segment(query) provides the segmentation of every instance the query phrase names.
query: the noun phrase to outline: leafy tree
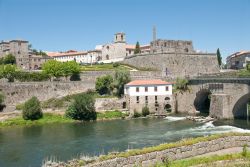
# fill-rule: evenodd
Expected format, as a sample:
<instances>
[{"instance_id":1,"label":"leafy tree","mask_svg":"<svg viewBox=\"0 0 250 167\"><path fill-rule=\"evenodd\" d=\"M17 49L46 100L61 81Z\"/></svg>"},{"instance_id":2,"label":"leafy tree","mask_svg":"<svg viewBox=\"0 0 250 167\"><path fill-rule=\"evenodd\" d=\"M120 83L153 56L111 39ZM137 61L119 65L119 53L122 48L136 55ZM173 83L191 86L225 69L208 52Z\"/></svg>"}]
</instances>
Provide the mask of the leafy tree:
<instances>
[{"instance_id":1,"label":"leafy tree","mask_svg":"<svg viewBox=\"0 0 250 167\"><path fill-rule=\"evenodd\" d=\"M4 57L1 57L0 60L0 65L4 64Z\"/></svg>"},{"instance_id":2,"label":"leafy tree","mask_svg":"<svg viewBox=\"0 0 250 167\"><path fill-rule=\"evenodd\" d=\"M97 78L95 87L97 92L101 95L106 94L111 94L112 90L113 77L110 75L104 75L106 76L102 76Z\"/></svg>"},{"instance_id":3,"label":"leafy tree","mask_svg":"<svg viewBox=\"0 0 250 167\"><path fill-rule=\"evenodd\" d=\"M70 62L66 62L62 64L63 75L63 77L64 75L67 80L68 76L72 76L74 74L78 74L80 72L80 68L79 64L74 61L68 61Z\"/></svg>"},{"instance_id":4,"label":"leafy tree","mask_svg":"<svg viewBox=\"0 0 250 167\"><path fill-rule=\"evenodd\" d=\"M32 98L28 100L28 101L24 103L24 105L22 113L23 119L28 120L35 120L39 119L43 117L43 115L40 104L39 99L38 101L37 97L32 97Z\"/></svg>"},{"instance_id":5,"label":"leafy tree","mask_svg":"<svg viewBox=\"0 0 250 167\"><path fill-rule=\"evenodd\" d=\"M63 63L59 62L55 60L50 60L46 62L42 65L42 69L44 73L51 77L55 77L57 78L63 76Z\"/></svg>"},{"instance_id":6,"label":"leafy tree","mask_svg":"<svg viewBox=\"0 0 250 167\"><path fill-rule=\"evenodd\" d=\"M74 98L74 102L69 106L66 112L66 116L73 119L78 120L85 120L87 121L92 120L96 120L97 116L97 114L95 110L95 101L92 95L84 93L85 94L80 94Z\"/></svg>"},{"instance_id":7,"label":"leafy tree","mask_svg":"<svg viewBox=\"0 0 250 167\"><path fill-rule=\"evenodd\" d=\"M5 78L9 81L7 82L13 82L15 77L15 75L17 71L17 69L15 65L12 65L9 64L5 65L1 65L0 68L0 78Z\"/></svg>"},{"instance_id":8,"label":"leafy tree","mask_svg":"<svg viewBox=\"0 0 250 167\"><path fill-rule=\"evenodd\" d=\"M5 106L3 103L4 103L4 99L5 97L3 93L1 91L0 93L0 111L2 111Z\"/></svg>"},{"instance_id":9,"label":"leafy tree","mask_svg":"<svg viewBox=\"0 0 250 167\"><path fill-rule=\"evenodd\" d=\"M130 83L131 78L130 80L130 75L128 71L122 70L118 70L115 72L114 81L114 87L116 88L116 92L117 96L121 97L124 93L124 85L128 83L129 81Z\"/></svg>"},{"instance_id":10,"label":"leafy tree","mask_svg":"<svg viewBox=\"0 0 250 167\"><path fill-rule=\"evenodd\" d=\"M250 64L247 64L246 68L250 73Z\"/></svg>"},{"instance_id":11,"label":"leafy tree","mask_svg":"<svg viewBox=\"0 0 250 167\"><path fill-rule=\"evenodd\" d=\"M146 106L145 105L142 109L142 114L144 117L150 114L149 108Z\"/></svg>"},{"instance_id":12,"label":"leafy tree","mask_svg":"<svg viewBox=\"0 0 250 167\"><path fill-rule=\"evenodd\" d=\"M183 92L187 91L188 89L188 85L187 87L188 81L189 80L185 79L178 78L177 77L176 82L174 86L174 89L177 93L178 91L182 93Z\"/></svg>"},{"instance_id":13,"label":"leafy tree","mask_svg":"<svg viewBox=\"0 0 250 167\"><path fill-rule=\"evenodd\" d=\"M137 41L135 49L134 54L137 54L141 52L140 45L138 41Z\"/></svg>"},{"instance_id":14,"label":"leafy tree","mask_svg":"<svg viewBox=\"0 0 250 167\"><path fill-rule=\"evenodd\" d=\"M13 54L9 54L5 56L4 59L4 64L13 64L11 65L16 64L16 60L15 56L11 55Z\"/></svg>"},{"instance_id":15,"label":"leafy tree","mask_svg":"<svg viewBox=\"0 0 250 167\"><path fill-rule=\"evenodd\" d=\"M217 58L219 66L221 67L222 63L222 59L221 54L219 48L217 50Z\"/></svg>"}]
</instances>

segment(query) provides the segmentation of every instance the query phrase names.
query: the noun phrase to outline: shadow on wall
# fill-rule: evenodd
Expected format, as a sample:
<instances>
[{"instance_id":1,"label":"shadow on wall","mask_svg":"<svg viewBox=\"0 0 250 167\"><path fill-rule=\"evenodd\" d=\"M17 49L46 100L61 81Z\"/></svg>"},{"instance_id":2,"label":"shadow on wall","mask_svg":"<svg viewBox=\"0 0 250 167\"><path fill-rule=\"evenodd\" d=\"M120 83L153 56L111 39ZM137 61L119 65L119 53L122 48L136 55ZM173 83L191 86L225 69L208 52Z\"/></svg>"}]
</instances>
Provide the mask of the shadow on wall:
<instances>
[{"instance_id":1,"label":"shadow on wall","mask_svg":"<svg viewBox=\"0 0 250 167\"><path fill-rule=\"evenodd\" d=\"M196 93L196 97L194 101L194 105L196 110L202 112L200 113L204 113L208 114L209 112L210 107L211 95L211 91L207 89L204 89L200 90L200 91Z\"/></svg>"},{"instance_id":2,"label":"shadow on wall","mask_svg":"<svg viewBox=\"0 0 250 167\"><path fill-rule=\"evenodd\" d=\"M247 105L249 104L250 100L250 93L243 95L235 104L233 108L233 112L234 118L241 119L246 119L248 115L248 118L250 118L248 114L247 116ZM250 110L249 113L250 115Z\"/></svg>"}]
</instances>

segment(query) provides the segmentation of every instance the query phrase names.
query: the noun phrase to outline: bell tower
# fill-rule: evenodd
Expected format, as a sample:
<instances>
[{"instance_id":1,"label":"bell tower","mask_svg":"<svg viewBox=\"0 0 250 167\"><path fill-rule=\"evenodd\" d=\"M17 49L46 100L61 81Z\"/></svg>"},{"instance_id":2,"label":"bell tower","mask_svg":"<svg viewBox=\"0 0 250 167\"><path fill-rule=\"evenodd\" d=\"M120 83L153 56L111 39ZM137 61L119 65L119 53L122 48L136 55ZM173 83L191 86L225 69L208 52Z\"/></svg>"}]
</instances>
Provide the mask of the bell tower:
<instances>
[{"instance_id":1,"label":"bell tower","mask_svg":"<svg viewBox=\"0 0 250 167\"><path fill-rule=\"evenodd\" d=\"M126 34L122 32L118 32L120 33L116 33L114 37L114 42L117 43L126 43Z\"/></svg>"}]
</instances>

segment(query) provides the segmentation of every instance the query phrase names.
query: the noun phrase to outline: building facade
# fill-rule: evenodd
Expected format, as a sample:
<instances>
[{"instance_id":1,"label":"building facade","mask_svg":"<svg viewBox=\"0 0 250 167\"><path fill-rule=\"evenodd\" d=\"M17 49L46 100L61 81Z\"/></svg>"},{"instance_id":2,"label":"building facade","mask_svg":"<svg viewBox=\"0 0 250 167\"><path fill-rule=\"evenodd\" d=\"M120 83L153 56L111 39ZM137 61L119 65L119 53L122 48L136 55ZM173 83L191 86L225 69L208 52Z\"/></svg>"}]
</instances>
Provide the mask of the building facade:
<instances>
[{"instance_id":1,"label":"building facade","mask_svg":"<svg viewBox=\"0 0 250 167\"><path fill-rule=\"evenodd\" d=\"M250 51L240 51L242 52L237 52L231 55L226 58L227 68L230 69L241 69L245 68L247 64L250 64Z\"/></svg>"},{"instance_id":2,"label":"building facade","mask_svg":"<svg viewBox=\"0 0 250 167\"><path fill-rule=\"evenodd\" d=\"M172 89L173 85L172 83L160 80L134 80L125 85L124 92L126 101L126 105L130 113L138 112L142 112L143 107L147 106L149 108L150 112L150 113L159 115L166 114L166 112L171 112L173 104Z\"/></svg>"},{"instance_id":3,"label":"building facade","mask_svg":"<svg viewBox=\"0 0 250 167\"><path fill-rule=\"evenodd\" d=\"M38 55L33 54L33 53L29 48L29 42L24 40L12 40L10 41L4 41L0 42L0 58L5 56L9 54L13 54L11 55L15 56L16 60L17 67L18 67L24 70L36 70L41 68L42 63L46 62L49 58L50 57Z\"/></svg>"}]
</instances>

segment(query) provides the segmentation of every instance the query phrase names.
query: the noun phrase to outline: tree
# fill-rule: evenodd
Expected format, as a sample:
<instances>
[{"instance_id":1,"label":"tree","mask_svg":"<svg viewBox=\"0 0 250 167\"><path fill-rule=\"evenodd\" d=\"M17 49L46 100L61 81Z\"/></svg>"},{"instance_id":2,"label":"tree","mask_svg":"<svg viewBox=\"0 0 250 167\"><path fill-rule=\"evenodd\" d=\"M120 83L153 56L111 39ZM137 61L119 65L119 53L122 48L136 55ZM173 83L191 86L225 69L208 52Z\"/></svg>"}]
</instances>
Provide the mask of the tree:
<instances>
[{"instance_id":1,"label":"tree","mask_svg":"<svg viewBox=\"0 0 250 167\"><path fill-rule=\"evenodd\" d=\"M221 54L219 48L217 50L217 58L219 66L221 67L222 63L222 59Z\"/></svg>"},{"instance_id":2,"label":"tree","mask_svg":"<svg viewBox=\"0 0 250 167\"><path fill-rule=\"evenodd\" d=\"M128 71L122 70L118 70L115 72L114 81L114 86L116 89L116 95L120 97L124 94L124 85L128 83L129 81L130 83L131 78L130 80L130 75Z\"/></svg>"},{"instance_id":3,"label":"tree","mask_svg":"<svg viewBox=\"0 0 250 167\"><path fill-rule=\"evenodd\" d=\"M66 62L62 64L63 75L67 80L68 76L70 76L75 75L79 73L80 72L80 68L79 64L74 61L68 61L70 62Z\"/></svg>"},{"instance_id":4,"label":"tree","mask_svg":"<svg viewBox=\"0 0 250 167\"><path fill-rule=\"evenodd\" d=\"M15 75L17 71L17 69L15 65L6 64L8 65L1 65L0 68L0 78L5 78L9 81L7 82L14 82Z\"/></svg>"},{"instance_id":5,"label":"tree","mask_svg":"<svg viewBox=\"0 0 250 167\"><path fill-rule=\"evenodd\" d=\"M28 100L28 101L24 103L24 105L22 113L23 119L28 120L35 120L39 119L43 117L43 115L40 104L39 99L38 101L37 97L32 97L32 98Z\"/></svg>"},{"instance_id":6,"label":"tree","mask_svg":"<svg viewBox=\"0 0 250 167\"><path fill-rule=\"evenodd\" d=\"M85 94L81 94L75 97L73 102L68 108L66 112L66 116L73 119L78 120L85 120L87 121L92 120L96 120L97 116L97 114L95 110L95 101L92 95L84 93Z\"/></svg>"},{"instance_id":7,"label":"tree","mask_svg":"<svg viewBox=\"0 0 250 167\"><path fill-rule=\"evenodd\" d=\"M51 77L55 77L57 78L63 76L63 63L59 62L55 60L50 60L46 62L42 65L42 69L44 73Z\"/></svg>"},{"instance_id":8,"label":"tree","mask_svg":"<svg viewBox=\"0 0 250 167\"><path fill-rule=\"evenodd\" d=\"M104 75L106 76L102 76L97 78L95 87L97 92L101 95L106 94L111 94L112 90L113 77L110 75Z\"/></svg>"},{"instance_id":9,"label":"tree","mask_svg":"<svg viewBox=\"0 0 250 167\"><path fill-rule=\"evenodd\" d=\"M141 52L140 47L140 45L138 41L137 41L135 49L134 54L137 54Z\"/></svg>"},{"instance_id":10,"label":"tree","mask_svg":"<svg viewBox=\"0 0 250 167\"><path fill-rule=\"evenodd\" d=\"M177 77L176 82L174 86L174 89L177 93L178 91L182 93L183 92L187 91L188 89L188 85L187 87L188 81L189 80L185 79L178 78Z\"/></svg>"},{"instance_id":11,"label":"tree","mask_svg":"<svg viewBox=\"0 0 250 167\"><path fill-rule=\"evenodd\" d=\"M150 114L149 108L146 106L145 105L142 109L142 114L144 117Z\"/></svg>"},{"instance_id":12,"label":"tree","mask_svg":"<svg viewBox=\"0 0 250 167\"><path fill-rule=\"evenodd\" d=\"M13 54L9 54L5 56L4 59L4 64L12 64L12 65L16 64L16 60L15 56L11 55Z\"/></svg>"},{"instance_id":13,"label":"tree","mask_svg":"<svg viewBox=\"0 0 250 167\"><path fill-rule=\"evenodd\" d=\"M250 64L248 64L247 63L246 68L250 73Z\"/></svg>"},{"instance_id":14,"label":"tree","mask_svg":"<svg viewBox=\"0 0 250 167\"><path fill-rule=\"evenodd\" d=\"M5 106L3 103L4 103L4 99L5 97L3 93L1 91L0 93L0 111L2 111Z\"/></svg>"}]
</instances>

